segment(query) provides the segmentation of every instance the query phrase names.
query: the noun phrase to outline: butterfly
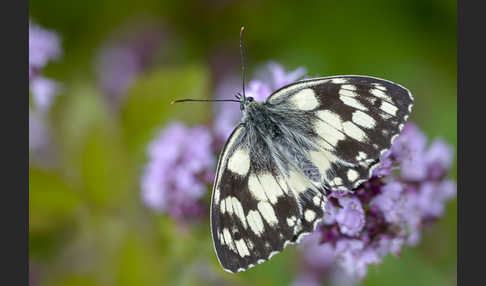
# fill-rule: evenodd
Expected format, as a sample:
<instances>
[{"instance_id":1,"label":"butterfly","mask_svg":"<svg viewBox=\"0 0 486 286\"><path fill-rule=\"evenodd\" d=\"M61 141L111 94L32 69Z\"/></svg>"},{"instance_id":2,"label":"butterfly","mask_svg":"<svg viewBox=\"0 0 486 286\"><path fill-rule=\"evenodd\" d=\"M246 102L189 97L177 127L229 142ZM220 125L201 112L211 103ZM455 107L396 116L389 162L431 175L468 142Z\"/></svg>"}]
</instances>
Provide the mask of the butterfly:
<instances>
[{"instance_id":1,"label":"butterfly","mask_svg":"<svg viewBox=\"0 0 486 286\"><path fill-rule=\"evenodd\" d=\"M246 270L269 259L290 244L298 243L304 235L312 233L324 215L327 199L326 194L331 191L352 190L370 178L381 157L401 131L411 112L413 104L413 97L410 91L402 86L387 80L369 76L345 75L301 80L278 89L263 102L257 102L251 97L246 97L244 92L237 97L243 117L228 139L219 157L212 194L210 211L212 240L219 262L225 270L234 273Z\"/></svg>"}]
</instances>

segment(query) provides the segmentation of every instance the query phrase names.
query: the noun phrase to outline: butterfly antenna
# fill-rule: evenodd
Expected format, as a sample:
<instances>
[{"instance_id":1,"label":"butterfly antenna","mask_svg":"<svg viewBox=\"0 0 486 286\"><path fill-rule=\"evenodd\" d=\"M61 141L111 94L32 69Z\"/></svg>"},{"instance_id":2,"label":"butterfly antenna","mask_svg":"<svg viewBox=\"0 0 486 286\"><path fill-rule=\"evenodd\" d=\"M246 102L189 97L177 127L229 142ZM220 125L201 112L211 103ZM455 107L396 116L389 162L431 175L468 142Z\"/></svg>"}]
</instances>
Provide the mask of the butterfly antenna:
<instances>
[{"instance_id":1,"label":"butterfly antenna","mask_svg":"<svg viewBox=\"0 0 486 286\"><path fill-rule=\"evenodd\" d=\"M242 70L242 84L243 102L247 101L246 100L245 87L245 68L246 70L245 64L244 49L243 42L243 38L244 26L242 26L240 30L240 51Z\"/></svg>"},{"instance_id":2,"label":"butterfly antenna","mask_svg":"<svg viewBox=\"0 0 486 286\"><path fill-rule=\"evenodd\" d=\"M175 100L171 101L171 104L185 102L235 102L239 103L241 101L229 99L212 99L208 100L200 99L182 99L180 100Z\"/></svg>"}]
</instances>

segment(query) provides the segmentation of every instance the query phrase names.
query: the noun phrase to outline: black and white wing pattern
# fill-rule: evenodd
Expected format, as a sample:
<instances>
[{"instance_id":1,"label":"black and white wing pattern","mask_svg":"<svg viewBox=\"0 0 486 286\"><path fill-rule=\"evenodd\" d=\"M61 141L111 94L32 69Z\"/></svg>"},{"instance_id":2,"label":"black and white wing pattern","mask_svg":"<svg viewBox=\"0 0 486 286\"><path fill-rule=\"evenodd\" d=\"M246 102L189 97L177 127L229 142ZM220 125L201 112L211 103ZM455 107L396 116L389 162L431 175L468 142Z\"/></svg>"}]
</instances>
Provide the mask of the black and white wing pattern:
<instances>
[{"instance_id":1,"label":"black and white wing pattern","mask_svg":"<svg viewBox=\"0 0 486 286\"><path fill-rule=\"evenodd\" d=\"M310 159L320 170L324 187L331 190L351 190L370 178L373 170L379 164L379 159L384 152L390 148L393 141L400 133L411 112L413 104L413 96L409 90L398 84L378 78L366 76L333 76L303 80L281 88L271 95L264 104L276 114L288 113L292 109L294 118L301 118L306 124L300 126L300 133L304 132L307 137L319 145L322 152L311 153Z\"/></svg>"},{"instance_id":2,"label":"black and white wing pattern","mask_svg":"<svg viewBox=\"0 0 486 286\"><path fill-rule=\"evenodd\" d=\"M211 212L211 228L214 246L220 263L225 270L233 273L243 271L269 259L275 254L283 250L287 245L298 241L305 234L312 232L322 217L326 199L322 191L312 184L306 177L282 158L275 158L283 155L277 150L272 150L263 137L252 134L252 127L241 123L233 132L225 146L219 160L212 197ZM282 164L286 164L288 169L282 173Z\"/></svg>"},{"instance_id":3,"label":"black and white wing pattern","mask_svg":"<svg viewBox=\"0 0 486 286\"><path fill-rule=\"evenodd\" d=\"M381 156L391 145L393 140L399 134L410 114L413 103L412 93L400 85L379 78L360 76L338 76L303 80L284 87L275 92L263 104L248 99L244 104L242 121L232 134L225 146L219 160L212 194L211 217L211 228L214 246L219 260L224 269L233 272L243 271L270 258L284 249L286 245L298 242L303 235L313 232L324 213L326 202L325 190L353 190L361 183L369 179Z\"/></svg>"}]
</instances>

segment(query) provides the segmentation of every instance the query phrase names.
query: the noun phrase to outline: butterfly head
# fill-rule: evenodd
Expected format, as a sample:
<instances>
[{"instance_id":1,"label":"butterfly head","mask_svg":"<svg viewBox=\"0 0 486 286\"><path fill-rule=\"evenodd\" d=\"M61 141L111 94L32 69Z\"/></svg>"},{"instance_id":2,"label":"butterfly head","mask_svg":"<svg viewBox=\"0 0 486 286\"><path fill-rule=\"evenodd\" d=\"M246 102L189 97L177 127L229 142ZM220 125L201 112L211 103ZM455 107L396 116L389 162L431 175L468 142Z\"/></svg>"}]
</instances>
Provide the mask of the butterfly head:
<instances>
[{"instance_id":1,"label":"butterfly head","mask_svg":"<svg viewBox=\"0 0 486 286\"><path fill-rule=\"evenodd\" d=\"M250 105L255 102L253 97L248 97L244 98L244 99L240 101L240 110L242 110L242 111L248 107Z\"/></svg>"}]
</instances>

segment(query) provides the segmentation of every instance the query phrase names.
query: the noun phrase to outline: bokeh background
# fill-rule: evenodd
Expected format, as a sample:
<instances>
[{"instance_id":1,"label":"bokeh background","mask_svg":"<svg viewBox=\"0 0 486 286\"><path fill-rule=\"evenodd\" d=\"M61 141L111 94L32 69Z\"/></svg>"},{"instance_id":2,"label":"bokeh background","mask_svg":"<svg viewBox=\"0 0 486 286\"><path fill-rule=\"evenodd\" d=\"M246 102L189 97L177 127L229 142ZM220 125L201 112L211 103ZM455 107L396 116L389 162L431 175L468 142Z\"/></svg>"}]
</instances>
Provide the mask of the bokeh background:
<instances>
[{"instance_id":1,"label":"bokeh background","mask_svg":"<svg viewBox=\"0 0 486 286\"><path fill-rule=\"evenodd\" d=\"M213 111L211 105L199 104L169 105L172 98L209 98L214 96L215 88L225 75L234 73L238 77L240 68L238 42L240 25L246 26L247 67L250 78L258 66L269 61L277 61L289 70L305 67L309 76L360 74L386 78L408 87L415 95L416 103L411 119L431 138L441 137L455 148L457 143L456 66L456 1L421 0L331 1L266 1L199 0L179 1L147 0L88 0L84 1L30 0L30 20L57 33L61 40L61 56L42 69L43 76L56 81L59 87L45 118L50 136L47 150L31 152L29 175L30 231L30 269L31 285L290 285L298 268L295 249L291 247L268 262L242 274L234 275L224 272L218 264L211 241L208 218L182 226L165 214L154 212L141 201L140 178L147 160L147 145L169 121L179 120L189 125L207 123ZM361 285L456 285L457 204L455 200L448 204L443 218L425 233L418 247L405 247L400 257L387 256L382 264L371 268ZM120 46L133 50L140 49L141 56L132 60ZM455 162L450 177L456 179Z\"/></svg>"}]
</instances>

